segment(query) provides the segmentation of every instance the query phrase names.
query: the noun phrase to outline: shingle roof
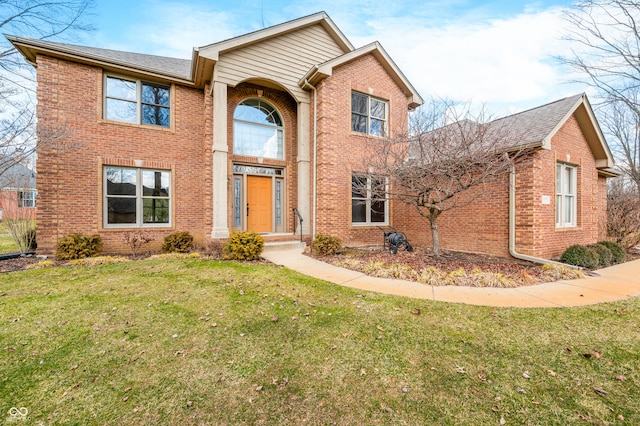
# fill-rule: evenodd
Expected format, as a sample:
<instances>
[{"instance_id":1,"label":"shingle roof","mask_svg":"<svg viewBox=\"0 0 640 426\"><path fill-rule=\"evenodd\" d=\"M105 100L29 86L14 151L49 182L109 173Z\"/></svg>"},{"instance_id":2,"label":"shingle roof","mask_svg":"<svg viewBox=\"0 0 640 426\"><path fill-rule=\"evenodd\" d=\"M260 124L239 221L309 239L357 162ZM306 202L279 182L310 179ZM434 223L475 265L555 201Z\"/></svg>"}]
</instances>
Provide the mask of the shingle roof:
<instances>
[{"instance_id":1,"label":"shingle roof","mask_svg":"<svg viewBox=\"0 0 640 426\"><path fill-rule=\"evenodd\" d=\"M17 163L7 167L5 167L13 161L8 157L0 157L0 166L4 170L0 177L0 188L22 189L27 188L35 188L36 184L36 173L22 164Z\"/></svg>"},{"instance_id":2,"label":"shingle roof","mask_svg":"<svg viewBox=\"0 0 640 426\"><path fill-rule=\"evenodd\" d=\"M169 76L187 80L191 79L191 60L144 54L107 49L91 47L26 38L6 35L9 40L15 43L26 44L41 49L52 50L61 53L113 64L134 68L143 71L150 71Z\"/></svg>"},{"instance_id":3,"label":"shingle roof","mask_svg":"<svg viewBox=\"0 0 640 426\"><path fill-rule=\"evenodd\" d=\"M546 138L559 126L571 111L575 108L577 103L584 95L578 94L518 113L495 120L490 124L509 129L512 134L519 135L523 139L517 140L518 145L526 145L541 142Z\"/></svg>"}]
</instances>

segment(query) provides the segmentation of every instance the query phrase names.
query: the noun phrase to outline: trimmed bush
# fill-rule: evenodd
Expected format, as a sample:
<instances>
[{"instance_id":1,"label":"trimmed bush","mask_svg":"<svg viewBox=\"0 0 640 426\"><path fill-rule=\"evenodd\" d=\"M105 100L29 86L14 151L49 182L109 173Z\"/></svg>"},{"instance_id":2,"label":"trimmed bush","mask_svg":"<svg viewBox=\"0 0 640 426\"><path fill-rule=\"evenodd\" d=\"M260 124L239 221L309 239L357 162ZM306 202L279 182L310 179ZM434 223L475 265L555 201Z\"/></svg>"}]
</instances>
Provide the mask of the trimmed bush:
<instances>
[{"instance_id":1,"label":"trimmed bush","mask_svg":"<svg viewBox=\"0 0 640 426\"><path fill-rule=\"evenodd\" d=\"M599 262L598 266L607 266L611 264L613 257L611 250L607 247L603 245L599 244L593 244L586 246L593 248L598 254L599 258Z\"/></svg>"},{"instance_id":2,"label":"trimmed bush","mask_svg":"<svg viewBox=\"0 0 640 426\"><path fill-rule=\"evenodd\" d=\"M562 262L572 265L588 268L593 268L598 266L600 260L598 252L594 248L580 245L574 245L567 248L562 254L560 258Z\"/></svg>"},{"instance_id":3,"label":"trimmed bush","mask_svg":"<svg viewBox=\"0 0 640 426\"><path fill-rule=\"evenodd\" d=\"M237 231L232 233L224 245L224 258L230 260L256 260L260 258L264 245L264 238L260 235L256 233L247 231Z\"/></svg>"},{"instance_id":4,"label":"trimmed bush","mask_svg":"<svg viewBox=\"0 0 640 426\"><path fill-rule=\"evenodd\" d=\"M612 241L601 241L597 243L599 244L608 247L612 254L612 263L619 263L625 260L626 254L625 250L618 244Z\"/></svg>"},{"instance_id":5,"label":"trimmed bush","mask_svg":"<svg viewBox=\"0 0 640 426\"><path fill-rule=\"evenodd\" d=\"M312 246L313 252L320 255L332 255L340 253L342 250L342 243L339 238L324 234L316 234Z\"/></svg>"},{"instance_id":6,"label":"trimmed bush","mask_svg":"<svg viewBox=\"0 0 640 426\"><path fill-rule=\"evenodd\" d=\"M179 231L171 234L164 238L164 241L162 246L162 250L167 253L187 253L192 250L193 242L193 236L189 232L183 231Z\"/></svg>"},{"instance_id":7,"label":"trimmed bush","mask_svg":"<svg viewBox=\"0 0 640 426\"><path fill-rule=\"evenodd\" d=\"M57 245L56 258L63 260L71 260L92 257L98 254L102 249L102 243L101 238L98 234L89 236L79 233L73 233L65 236L58 241Z\"/></svg>"}]
</instances>

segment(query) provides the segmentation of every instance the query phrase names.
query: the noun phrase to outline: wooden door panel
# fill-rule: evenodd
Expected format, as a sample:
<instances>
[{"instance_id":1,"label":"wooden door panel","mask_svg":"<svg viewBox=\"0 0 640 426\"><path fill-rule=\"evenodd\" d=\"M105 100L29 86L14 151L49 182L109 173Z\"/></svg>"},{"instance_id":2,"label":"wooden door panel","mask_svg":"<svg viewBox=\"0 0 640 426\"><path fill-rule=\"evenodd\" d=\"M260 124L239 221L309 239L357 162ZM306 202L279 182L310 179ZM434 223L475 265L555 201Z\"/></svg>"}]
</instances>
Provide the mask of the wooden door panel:
<instances>
[{"instance_id":1,"label":"wooden door panel","mask_svg":"<svg viewBox=\"0 0 640 426\"><path fill-rule=\"evenodd\" d=\"M255 232L272 232L272 177L248 176L247 179L247 230Z\"/></svg>"}]
</instances>

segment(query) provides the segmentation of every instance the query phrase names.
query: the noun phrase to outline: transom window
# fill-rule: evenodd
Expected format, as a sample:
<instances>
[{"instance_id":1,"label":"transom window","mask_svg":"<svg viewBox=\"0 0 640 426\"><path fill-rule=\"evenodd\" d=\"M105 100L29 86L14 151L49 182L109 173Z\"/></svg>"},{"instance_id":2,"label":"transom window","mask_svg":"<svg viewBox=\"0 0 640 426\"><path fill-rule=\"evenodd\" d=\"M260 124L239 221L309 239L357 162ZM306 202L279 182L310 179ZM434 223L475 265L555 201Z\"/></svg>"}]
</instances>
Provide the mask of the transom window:
<instances>
[{"instance_id":1,"label":"transom window","mask_svg":"<svg viewBox=\"0 0 640 426\"><path fill-rule=\"evenodd\" d=\"M360 133L383 137L387 135L387 102L358 92L352 92L351 99L352 108L351 121L351 127L352 131Z\"/></svg>"},{"instance_id":2,"label":"transom window","mask_svg":"<svg viewBox=\"0 0 640 426\"><path fill-rule=\"evenodd\" d=\"M107 76L105 86L104 119L139 124L170 127L170 87L138 80Z\"/></svg>"},{"instance_id":3,"label":"transom window","mask_svg":"<svg viewBox=\"0 0 640 426\"><path fill-rule=\"evenodd\" d=\"M234 154L251 156L255 157L276 159L280 160L284 159L283 122L279 113L272 105L260 99L247 99L239 104L234 111Z\"/></svg>"},{"instance_id":4,"label":"transom window","mask_svg":"<svg viewBox=\"0 0 640 426\"><path fill-rule=\"evenodd\" d=\"M354 173L352 176L352 224L363 225L383 225L388 223L387 179L383 176L373 176Z\"/></svg>"},{"instance_id":5,"label":"transom window","mask_svg":"<svg viewBox=\"0 0 640 426\"><path fill-rule=\"evenodd\" d=\"M171 214L170 184L171 176L169 171L134 168L127 168L110 166L104 168L104 227L133 227L156 226L169 226Z\"/></svg>"},{"instance_id":6,"label":"transom window","mask_svg":"<svg viewBox=\"0 0 640 426\"><path fill-rule=\"evenodd\" d=\"M577 202L576 198L577 178L577 167L562 163L557 163L556 170L556 227L573 227L577 226Z\"/></svg>"}]
</instances>

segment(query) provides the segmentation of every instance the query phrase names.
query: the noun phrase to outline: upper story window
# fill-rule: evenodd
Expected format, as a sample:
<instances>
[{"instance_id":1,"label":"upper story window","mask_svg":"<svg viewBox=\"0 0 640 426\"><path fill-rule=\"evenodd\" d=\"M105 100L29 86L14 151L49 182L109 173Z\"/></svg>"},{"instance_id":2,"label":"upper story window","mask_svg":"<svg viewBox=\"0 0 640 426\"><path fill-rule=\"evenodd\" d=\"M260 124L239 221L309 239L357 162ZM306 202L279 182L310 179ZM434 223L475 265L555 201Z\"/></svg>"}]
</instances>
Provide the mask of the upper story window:
<instances>
[{"instance_id":1,"label":"upper story window","mask_svg":"<svg viewBox=\"0 0 640 426\"><path fill-rule=\"evenodd\" d=\"M165 127L170 127L170 87L154 83L138 80L107 76L105 84L104 119L146 125L153 125Z\"/></svg>"},{"instance_id":2,"label":"upper story window","mask_svg":"<svg viewBox=\"0 0 640 426\"><path fill-rule=\"evenodd\" d=\"M234 125L233 148L234 154L282 160L284 156L283 120L275 107L261 99L247 99L239 104L234 111Z\"/></svg>"},{"instance_id":3,"label":"upper story window","mask_svg":"<svg viewBox=\"0 0 640 426\"><path fill-rule=\"evenodd\" d=\"M562 163L557 163L556 168L556 227L573 227L577 226L577 167Z\"/></svg>"},{"instance_id":4,"label":"upper story window","mask_svg":"<svg viewBox=\"0 0 640 426\"><path fill-rule=\"evenodd\" d=\"M387 135L388 102L357 92L352 92L351 99L351 127L352 131L360 133L383 137Z\"/></svg>"}]
</instances>

